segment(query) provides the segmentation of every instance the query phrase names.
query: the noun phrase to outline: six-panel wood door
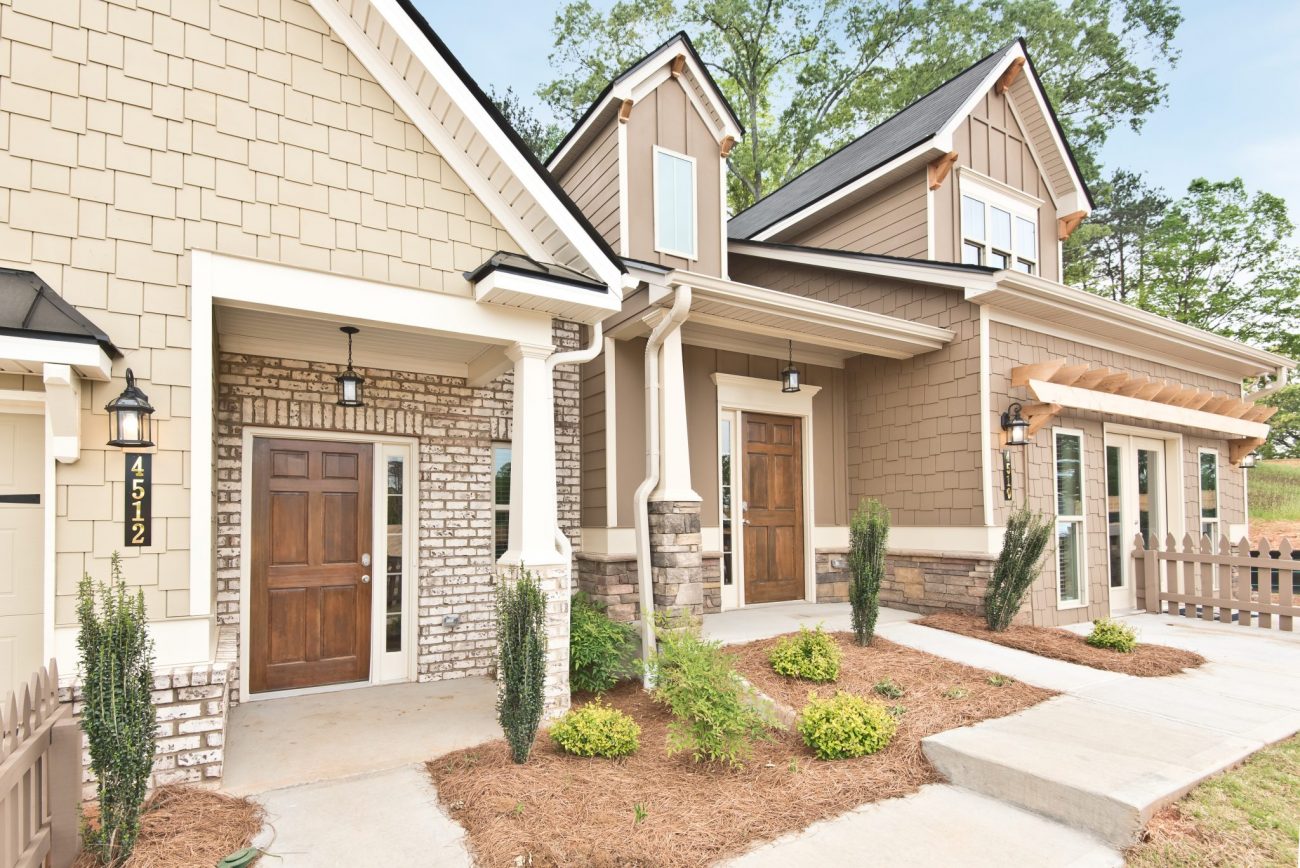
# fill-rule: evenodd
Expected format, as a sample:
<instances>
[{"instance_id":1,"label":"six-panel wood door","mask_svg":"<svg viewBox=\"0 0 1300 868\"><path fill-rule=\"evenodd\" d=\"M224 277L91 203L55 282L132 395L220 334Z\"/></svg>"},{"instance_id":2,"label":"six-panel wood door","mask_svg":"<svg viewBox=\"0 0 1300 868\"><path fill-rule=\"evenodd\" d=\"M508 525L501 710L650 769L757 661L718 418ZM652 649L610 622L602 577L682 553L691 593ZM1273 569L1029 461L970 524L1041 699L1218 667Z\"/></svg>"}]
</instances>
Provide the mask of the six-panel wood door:
<instances>
[{"instance_id":1,"label":"six-panel wood door","mask_svg":"<svg viewBox=\"0 0 1300 868\"><path fill-rule=\"evenodd\" d=\"M743 475L744 501L742 505L744 562L744 597L746 603L762 603L805 599L804 524L802 449L802 424L799 418L745 412L743 416Z\"/></svg>"},{"instance_id":2,"label":"six-panel wood door","mask_svg":"<svg viewBox=\"0 0 1300 868\"><path fill-rule=\"evenodd\" d=\"M372 445L364 444L258 438L254 440L250 633L250 691L254 693L365 680L369 678L370 657L371 569L362 561L369 558L372 535Z\"/></svg>"}]
</instances>

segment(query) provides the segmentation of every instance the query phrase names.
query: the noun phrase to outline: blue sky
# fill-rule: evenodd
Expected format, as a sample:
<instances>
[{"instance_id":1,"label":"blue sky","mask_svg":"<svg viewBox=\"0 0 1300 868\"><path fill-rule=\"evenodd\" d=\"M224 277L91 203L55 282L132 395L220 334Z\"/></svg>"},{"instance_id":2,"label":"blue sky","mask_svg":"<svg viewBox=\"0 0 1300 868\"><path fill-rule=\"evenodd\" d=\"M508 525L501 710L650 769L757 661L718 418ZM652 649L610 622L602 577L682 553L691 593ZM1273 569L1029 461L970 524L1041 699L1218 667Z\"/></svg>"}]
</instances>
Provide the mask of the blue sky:
<instances>
[{"instance_id":1,"label":"blue sky","mask_svg":"<svg viewBox=\"0 0 1300 868\"><path fill-rule=\"evenodd\" d=\"M1102 153L1103 165L1145 171L1149 179L1172 193L1182 192L1194 176L1225 179L1241 175L1250 189L1265 189L1287 198L1294 222L1300 222L1300 74L1295 65L1300 56L1300 3L1284 0L1191 0L1183 4L1185 19L1177 40L1183 58L1167 76L1168 104L1149 117L1141 133L1117 128ZM530 98L538 85L549 79L550 25L560 0L481 0L454 4L441 0L415 0L435 28L479 82L502 89L509 85Z\"/></svg>"}]
</instances>

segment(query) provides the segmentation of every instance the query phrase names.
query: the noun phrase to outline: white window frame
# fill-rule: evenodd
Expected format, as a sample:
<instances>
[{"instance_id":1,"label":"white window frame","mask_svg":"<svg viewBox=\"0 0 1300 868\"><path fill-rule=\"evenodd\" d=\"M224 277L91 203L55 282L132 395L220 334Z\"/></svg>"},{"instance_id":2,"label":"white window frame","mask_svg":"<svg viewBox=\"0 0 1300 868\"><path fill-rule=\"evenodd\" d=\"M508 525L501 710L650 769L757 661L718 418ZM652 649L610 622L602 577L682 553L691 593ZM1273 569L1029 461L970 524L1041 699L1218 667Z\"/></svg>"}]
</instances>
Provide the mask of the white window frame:
<instances>
[{"instance_id":1,"label":"white window frame","mask_svg":"<svg viewBox=\"0 0 1300 868\"><path fill-rule=\"evenodd\" d=\"M493 515L493 555L494 563L499 556L496 550L496 517L503 512L507 517L507 526L509 521L510 505L508 501L504 504L496 503L496 456L497 450L503 448L509 456L508 463L513 464L513 453L511 441L493 440L490 446L490 453L492 469L492 493ZM510 468L513 476L513 467Z\"/></svg>"},{"instance_id":2,"label":"white window frame","mask_svg":"<svg viewBox=\"0 0 1300 868\"><path fill-rule=\"evenodd\" d=\"M1026 198L1014 196L963 175L960 184L957 217L960 227L958 253L958 262L964 261L964 247L968 243L978 246L981 251L981 265L991 266L990 261L994 250L1009 257L1006 270L1016 270L1015 266L1018 261L1025 261L1031 265L1030 274L1041 275L1042 249L1042 228L1039 222L1038 206ZM1011 215L1011 238L1010 249L995 248L991 238L991 210L995 207ZM968 197L984 205L984 238L978 239L966 235L965 216L964 200ZM1031 259L1020 254L1017 249L1018 233L1018 217L1033 224L1035 228L1035 256Z\"/></svg>"},{"instance_id":3,"label":"white window frame","mask_svg":"<svg viewBox=\"0 0 1300 868\"><path fill-rule=\"evenodd\" d=\"M722 609L738 608L739 604L743 552L738 544L741 538L739 523L736 519L737 506L740 502L740 465L739 429L743 411L724 409L719 411L718 426L717 474L718 480L719 538L718 549L724 562L720 564L719 582ZM725 516L723 510L723 481L721 464L724 424L728 426L726 443L731 455L731 480L726 483L731 489L731 517ZM726 519L730 521L730 552L727 551L724 523ZM724 583L728 566L733 580L730 585Z\"/></svg>"},{"instance_id":4,"label":"white window frame","mask_svg":"<svg viewBox=\"0 0 1300 868\"><path fill-rule=\"evenodd\" d=\"M1052 430L1053 534L1056 544L1055 592L1058 610L1082 608L1088 606L1089 588L1087 520L1087 486L1086 437L1082 430L1054 426ZM1060 435L1077 437L1079 444L1080 499L1082 511L1078 516L1059 514L1060 498L1058 464L1058 439ZM1057 526L1062 520L1077 523L1079 530L1079 600L1066 600L1061 597L1061 559L1059 549L1060 539Z\"/></svg>"},{"instance_id":5,"label":"white window frame","mask_svg":"<svg viewBox=\"0 0 1300 868\"><path fill-rule=\"evenodd\" d=\"M653 149L652 171L653 179L652 189L653 201L654 241L657 252L693 261L698 260L699 236L698 181L698 165L695 157L655 145ZM691 197L692 241L690 252L667 247L661 240L661 224L659 186L660 182L659 159L661 154L688 162L691 167Z\"/></svg>"},{"instance_id":6,"label":"white window frame","mask_svg":"<svg viewBox=\"0 0 1300 868\"><path fill-rule=\"evenodd\" d=\"M1202 447L1197 450L1197 472L1196 499L1198 538L1204 535L1204 525L1209 524L1214 524L1214 532L1209 534L1212 545L1217 549L1221 532L1223 518L1221 464L1218 451L1215 449ZM1214 457L1215 475L1215 501L1216 517L1209 519L1205 518L1203 514L1204 506L1203 502L1202 475L1202 458L1207 455Z\"/></svg>"}]
</instances>

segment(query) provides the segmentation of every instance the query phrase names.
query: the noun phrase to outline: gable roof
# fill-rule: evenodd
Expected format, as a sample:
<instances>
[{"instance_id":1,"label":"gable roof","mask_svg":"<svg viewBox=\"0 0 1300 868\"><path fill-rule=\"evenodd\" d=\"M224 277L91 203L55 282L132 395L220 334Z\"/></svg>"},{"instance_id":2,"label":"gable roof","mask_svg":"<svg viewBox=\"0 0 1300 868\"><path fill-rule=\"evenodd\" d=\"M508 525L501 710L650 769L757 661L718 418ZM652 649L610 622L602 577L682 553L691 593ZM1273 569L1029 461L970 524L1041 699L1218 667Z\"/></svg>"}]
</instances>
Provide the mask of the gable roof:
<instances>
[{"instance_id":1,"label":"gable roof","mask_svg":"<svg viewBox=\"0 0 1300 868\"><path fill-rule=\"evenodd\" d=\"M1090 197L1052 109L1032 67L1023 40L1019 38L983 58L813 166L728 221L729 238L766 240L778 225L805 212L813 211L825 200L909 155L925 156L925 150L936 149L943 154L951 150L951 134L973 105L1016 57L1025 57L1028 74L1018 77L1017 84L1033 78L1029 96L1038 100L1050 119L1059 144L1069 160L1069 174L1087 202Z\"/></svg>"},{"instance_id":2,"label":"gable roof","mask_svg":"<svg viewBox=\"0 0 1300 868\"><path fill-rule=\"evenodd\" d=\"M310 4L472 192L530 258L593 273L607 286L620 286L625 269L613 250L544 168L410 0L309 0Z\"/></svg>"},{"instance_id":3,"label":"gable roof","mask_svg":"<svg viewBox=\"0 0 1300 868\"><path fill-rule=\"evenodd\" d=\"M105 332L61 296L33 271L0 268L0 334L16 336L68 341L98 345L110 358L121 358L122 354L113 344Z\"/></svg>"},{"instance_id":4,"label":"gable roof","mask_svg":"<svg viewBox=\"0 0 1300 868\"><path fill-rule=\"evenodd\" d=\"M654 74L680 54L686 57L684 88L698 99L706 119L718 140L728 135L738 140L744 135L744 128L733 109L685 32L679 31L642 57L609 82L546 159L545 164L553 172L560 172L566 156L578 152L590 134L600 129L615 116L623 100L636 98L647 80L657 86L660 82L653 79Z\"/></svg>"}]
</instances>

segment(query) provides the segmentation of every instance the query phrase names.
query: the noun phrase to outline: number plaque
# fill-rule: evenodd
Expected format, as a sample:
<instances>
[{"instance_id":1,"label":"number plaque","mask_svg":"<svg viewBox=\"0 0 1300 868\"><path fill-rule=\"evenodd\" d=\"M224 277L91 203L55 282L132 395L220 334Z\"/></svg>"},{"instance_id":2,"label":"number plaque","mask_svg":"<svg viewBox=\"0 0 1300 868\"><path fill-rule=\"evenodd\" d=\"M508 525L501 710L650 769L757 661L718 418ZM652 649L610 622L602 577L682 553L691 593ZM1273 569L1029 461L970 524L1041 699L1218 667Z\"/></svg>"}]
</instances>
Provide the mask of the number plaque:
<instances>
[{"instance_id":1,"label":"number plaque","mask_svg":"<svg viewBox=\"0 0 1300 868\"><path fill-rule=\"evenodd\" d=\"M125 496L126 524L125 529L125 545L139 547L151 545L151 506L152 502L151 475L152 454L148 453L125 454L126 481Z\"/></svg>"}]
</instances>

